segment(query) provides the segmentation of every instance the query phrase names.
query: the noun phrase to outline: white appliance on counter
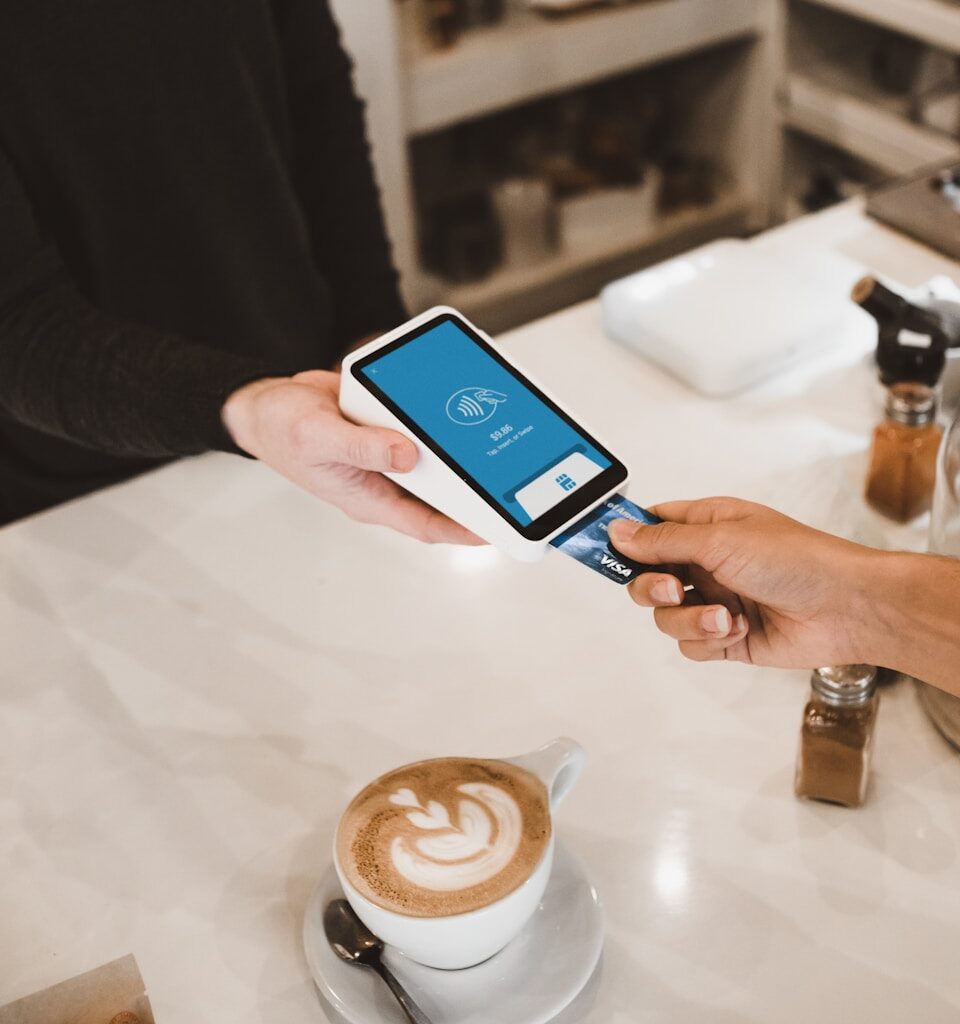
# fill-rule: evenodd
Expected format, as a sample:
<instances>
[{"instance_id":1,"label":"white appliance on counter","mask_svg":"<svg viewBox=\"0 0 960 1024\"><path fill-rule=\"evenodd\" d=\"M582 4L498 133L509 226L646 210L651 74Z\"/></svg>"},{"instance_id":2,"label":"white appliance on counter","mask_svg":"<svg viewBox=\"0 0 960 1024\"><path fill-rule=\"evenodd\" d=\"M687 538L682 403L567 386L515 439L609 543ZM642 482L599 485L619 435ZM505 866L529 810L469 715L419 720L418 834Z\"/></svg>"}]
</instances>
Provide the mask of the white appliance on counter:
<instances>
[{"instance_id":1,"label":"white appliance on counter","mask_svg":"<svg viewBox=\"0 0 960 1024\"><path fill-rule=\"evenodd\" d=\"M730 395L798 364L827 347L836 338L846 302L847 282L836 288L837 278L811 272L806 266L781 263L742 239L722 239L607 285L600 294L604 330L613 339L662 367L706 396Z\"/></svg>"}]
</instances>

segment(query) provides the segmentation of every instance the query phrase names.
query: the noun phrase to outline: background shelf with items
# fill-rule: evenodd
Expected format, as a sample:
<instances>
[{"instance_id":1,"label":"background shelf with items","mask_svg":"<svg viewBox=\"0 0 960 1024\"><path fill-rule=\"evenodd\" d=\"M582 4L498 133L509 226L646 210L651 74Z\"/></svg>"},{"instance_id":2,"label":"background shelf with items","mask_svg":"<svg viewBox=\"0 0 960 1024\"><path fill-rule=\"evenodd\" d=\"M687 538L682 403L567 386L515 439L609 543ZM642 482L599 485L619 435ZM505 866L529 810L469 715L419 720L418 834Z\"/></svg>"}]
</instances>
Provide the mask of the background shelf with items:
<instances>
[{"instance_id":1,"label":"background shelf with items","mask_svg":"<svg viewBox=\"0 0 960 1024\"><path fill-rule=\"evenodd\" d=\"M782 195L782 214L784 220L791 220L809 213L814 213L861 194L887 181L889 176L847 152L818 138L798 132L787 132L784 142L784 185Z\"/></svg>"},{"instance_id":2,"label":"background shelf with items","mask_svg":"<svg viewBox=\"0 0 960 1024\"><path fill-rule=\"evenodd\" d=\"M888 28L901 34L953 52L960 52L960 7L955 0L806 0L806 2L844 13L867 23Z\"/></svg>"},{"instance_id":3,"label":"background shelf with items","mask_svg":"<svg viewBox=\"0 0 960 1024\"><path fill-rule=\"evenodd\" d=\"M723 234L740 234L767 224L778 145L771 130L776 122L773 50L776 5L756 0L641 0L547 16L522 0L372 0L362 5L333 0L355 61L360 92L367 99L371 139L394 249L409 306L418 309L439 301L452 303L496 331L589 296L612 277ZM638 96L634 128L641 129L652 97L669 100L669 149L660 143L629 173L577 177L578 167L555 151L550 174L532 171L520 138L520 159L493 162L475 139L486 139L501 150L524 116L553 125L556 105L575 104L646 70L662 85ZM545 228L541 245L518 245L514 235L495 238L497 214L534 232L538 208ZM684 177L700 198L688 204L670 200ZM466 227L450 229L458 202ZM438 32L435 16L445 10L451 21ZM459 149L464 155L458 164L448 158ZM594 105L607 123L616 118Z\"/></svg>"},{"instance_id":4,"label":"background shelf with items","mask_svg":"<svg viewBox=\"0 0 960 1024\"><path fill-rule=\"evenodd\" d=\"M549 17L521 0L478 0L463 6L481 10L467 26L452 29L448 39L439 39L431 26L431 10L458 6L448 0L402 0L402 43L406 68L410 134L423 134L501 109L574 88L610 76L757 33L756 5L739 0L644 0L611 8L573 11ZM491 23L483 24L483 11Z\"/></svg>"},{"instance_id":5,"label":"background shelf with items","mask_svg":"<svg viewBox=\"0 0 960 1024\"><path fill-rule=\"evenodd\" d=\"M745 234L887 179L960 157L960 89L956 58L960 50L960 4L951 0L634 0L547 16L522 0L331 0L356 63L357 84L367 103L367 120L389 229L408 304L415 310L441 300L459 305L495 331L587 297L615 277L722 234ZM643 122L650 99L663 103L670 143L681 156L710 158L723 180L709 199L685 207L650 201L656 188L668 189L663 138L651 149L644 178L574 190L568 185L546 198L527 167L503 164L493 171L481 160L466 172L471 188L488 196L476 201L481 250L484 218L494 214L533 222L543 206L555 205L554 249L543 245L536 260L501 238L501 253L470 268L436 257L436 209L445 190L430 182L422 155L447 134L458 136L488 122L509 132L519 110L537 110L647 72L649 89L638 97L636 121ZM583 234L573 243L575 227L578 211Z\"/></svg>"},{"instance_id":6,"label":"background shelf with items","mask_svg":"<svg viewBox=\"0 0 960 1024\"><path fill-rule=\"evenodd\" d=\"M411 163L418 224L420 263L431 275L432 300L452 303L496 330L592 294L623 265L625 270L724 233L742 233L748 225L750 204L735 166L739 47L734 45L625 75L500 112L412 141Z\"/></svg>"},{"instance_id":7,"label":"background shelf with items","mask_svg":"<svg viewBox=\"0 0 960 1024\"><path fill-rule=\"evenodd\" d=\"M887 175L904 175L960 157L960 64L955 53L927 44L934 22L944 29L939 45L960 44L960 5L949 2L918 0L890 4L793 0L787 32L787 70L784 92L784 123L789 132L799 132L845 151L863 164ZM908 7L915 9L916 19L903 18ZM868 9L871 17L853 17Z\"/></svg>"}]
</instances>

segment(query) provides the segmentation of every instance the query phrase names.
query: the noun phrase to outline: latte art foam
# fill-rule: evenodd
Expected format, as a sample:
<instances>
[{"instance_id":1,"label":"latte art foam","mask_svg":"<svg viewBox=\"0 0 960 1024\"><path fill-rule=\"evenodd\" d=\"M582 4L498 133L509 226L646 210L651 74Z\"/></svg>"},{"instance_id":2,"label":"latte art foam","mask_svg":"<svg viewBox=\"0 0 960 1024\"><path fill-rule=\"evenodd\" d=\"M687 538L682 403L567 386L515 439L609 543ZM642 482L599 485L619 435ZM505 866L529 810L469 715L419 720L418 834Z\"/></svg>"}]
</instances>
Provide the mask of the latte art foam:
<instances>
[{"instance_id":1,"label":"latte art foam","mask_svg":"<svg viewBox=\"0 0 960 1024\"><path fill-rule=\"evenodd\" d=\"M410 882L424 889L449 892L483 884L509 866L520 844L522 820L517 802L504 789L484 783L467 783L457 787L458 791L474 799L461 799L457 806L457 821L452 822L444 804L432 799L425 810L416 802L416 796L408 789L402 789L388 797L390 802L402 806L416 806L418 810L405 814L409 822L428 834L411 842L408 836L397 835L390 847L392 865L396 871Z\"/></svg>"},{"instance_id":2,"label":"latte art foam","mask_svg":"<svg viewBox=\"0 0 960 1024\"><path fill-rule=\"evenodd\" d=\"M359 794L344 813L337 834L338 859L351 884L370 901L386 909L413 916L442 916L474 910L500 899L523 883L539 862L551 836L547 792L539 779L524 770L501 761L446 758L409 765L382 777Z\"/></svg>"}]
</instances>

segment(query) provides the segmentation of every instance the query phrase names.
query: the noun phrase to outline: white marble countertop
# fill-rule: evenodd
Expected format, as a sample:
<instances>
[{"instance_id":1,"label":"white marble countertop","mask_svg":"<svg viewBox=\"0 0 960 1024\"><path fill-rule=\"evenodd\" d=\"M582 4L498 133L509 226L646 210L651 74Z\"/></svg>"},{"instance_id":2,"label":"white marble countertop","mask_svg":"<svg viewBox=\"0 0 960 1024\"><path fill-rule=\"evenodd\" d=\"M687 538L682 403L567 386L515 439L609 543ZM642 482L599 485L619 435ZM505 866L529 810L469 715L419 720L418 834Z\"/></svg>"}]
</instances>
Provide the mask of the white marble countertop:
<instances>
[{"instance_id":1,"label":"white marble countertop","mask_svg":"<svg viewBox=\"0 0 960 1024\"><path fill-rule=\"evenodd\" d=\"M619 589L555 553L539 566L513 565L491 550L426 548L387 532L355 525L252 462L211 454L0 530L0 1004L131 951L139 960L160 1024L323 1020L299 941L306 897L325 868L337 813L358 786L388 767L435 753L510 755L564 732L580 739L592 758L587 773L560 813L559 829L589 866L607 907L607 942L600 975L565 1019L580 1022L954 1022L960 1011L960 761L928 723L906 683L884 692L869 803L859 812L796 801L791 791L806 673L687 663ZM514 332L505 340L520 361L583 414L634 469L631 495L641 503L720 492L763 500L819 524L856 534L856 489L874 412L866 321L852 309L830 358L731 401L707 401L604 339L590 302ZM830 249L912 285L954 265L865 220L854 204L770 233L756 243L791 258ZM824 298L841 300L857 267L831 264Z\"/></svg>"}]
</instances>

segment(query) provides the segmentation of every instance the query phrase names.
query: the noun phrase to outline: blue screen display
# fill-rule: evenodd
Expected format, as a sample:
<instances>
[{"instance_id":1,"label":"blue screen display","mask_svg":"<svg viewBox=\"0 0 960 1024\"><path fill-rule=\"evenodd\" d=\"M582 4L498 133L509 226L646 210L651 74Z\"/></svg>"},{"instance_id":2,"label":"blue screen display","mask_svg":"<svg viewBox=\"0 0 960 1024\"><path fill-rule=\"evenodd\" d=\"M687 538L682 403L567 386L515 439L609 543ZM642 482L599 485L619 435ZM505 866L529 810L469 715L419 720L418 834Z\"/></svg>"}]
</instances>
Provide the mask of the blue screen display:
<instances>
[{"instance_id":1,"label":"blue screen display","mask_svg":"<svg viewBox=\"0 0 960 1024\"><path fill-rule=\"evenodd\" d=\"M454 323L446 321L367 364L358 372L378 388L483 489L495 504L517 523L525 527L612 465L610 460Z\"/></svg>"}]
</instances>

